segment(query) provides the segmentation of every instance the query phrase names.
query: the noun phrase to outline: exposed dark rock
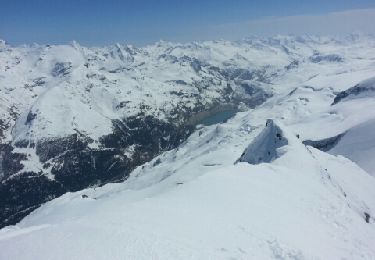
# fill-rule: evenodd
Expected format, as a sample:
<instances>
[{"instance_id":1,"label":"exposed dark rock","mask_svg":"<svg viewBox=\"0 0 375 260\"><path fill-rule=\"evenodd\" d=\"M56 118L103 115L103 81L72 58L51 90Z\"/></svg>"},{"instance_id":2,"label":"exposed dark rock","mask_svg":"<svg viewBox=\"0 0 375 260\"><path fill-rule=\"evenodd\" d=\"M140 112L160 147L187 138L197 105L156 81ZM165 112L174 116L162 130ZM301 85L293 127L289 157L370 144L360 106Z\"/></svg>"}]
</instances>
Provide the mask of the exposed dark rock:
<instances>
[{"instance_id":1,"label":"exposed dark rock","mask_svg":"<svg viewBox=\"0 0 375 260\"><path fill-rule=\"evenodd\" d=\"M255 78L255 76L256 72L248 69L234 68L228 68L230 69L221 70L221 74L226 78L230 80L238 79L243 80L251 80Z\"/></svg>"},{"instance_id":2,"label":"exposed dark rock","mask_svg":"<svg viewBox=\"0 0 375 260\"><path fill-rule=\"evenodd\" d=\"M71 62L57 62L52 70L52 76L56 77L60 76L64 76L69 74L71 72L72 64Z\"/></svg>"},{"instance_id":3,"label":"exposed dark rock","mask_svg":"<svg viewBox=\"0 0 375 260\"><path fill-rule=\"evenodd\" d=\"M366 223L370 223L371 215L369 213L365 212L364 213Z\"/></svg>"},{"instance_id":4,"label":"exposed dark rock","mask_svg":"<svg viewBox=\"0 0 375 260\"><path fill-rule=\"evenodd\" d=\"M369 93L373 92L375 96L375 82L374 80L374 84L357 84L357 85L346 90L338 93L334 99L333 103L330 105L334 105L349 97L350 96L357 96L361 94Z\"/></svg>"},{"instance_id":5,"label":"exposed dark rock","mask_svg":"<svg viewBox=\"0 0 375 260\"><path fill-rule=\"evenodd\" d=\"M116 44L110 52L110 56L115 59L118 57L121 61L126 62L130 62L128 63L134 62L134 58L133 55L135 54L133 50L132 49L128 47L124 48L119 44Z\"/></svg>"},{"instance_id":6,"label":"exposed dark rock","mask_svg":"<svg viewBox=\"0 0 375 260\"><path fill-rule=\"evenodd\" d=\"M317 63L324 62L343 62L343 58L340 56L336 54L331 54L325 55L319 54L315 54L309 58L311 62Z\"/></svg>"},{"instance_id":7,"label":"exposed dark rock","mask_svg":"<svg viewBox=\"0 0 375 260\"><path fill-rule=\"evenodd\" d=\"M82 150L71 150L64 153L63 155L53 159L51 172L55 177L55 179L61 183L71 191L76 191L87 187L105 184L105 183L117 181L126 178L129 172L134 169L138 161L128 158L118 149L109 149L91 150L86 148Z\"/></svg>"},{"instance_id":8,"label":"exposed dark rock","mask_svg":"<svg viewBox=\"0 0 375 260\"><path fill-rule=\"evenodd\" d=\"M171 82L181 85L187 85L187 83L183 80L171 80L167 82Z\"/></svg>"},{"instance_id":9,"label":"exposed dark rock","mask_svg":"<svg viewBox=\"0 0 375 260\"><path fill-rule=\"evenodd\" d=\"M26 160L26 155L24 154L16 153L14 152L14 148L9 144L0 144L0 148L2 160L1 159L2 167L2 173L0 173L0 180L2 180L9 176L15 174L21 170L22 170L24 166L20 163L22 160Z\"/></svg>"},{"instance_id":10,"label":"exposed dark rock","mask_svg":"<svg viewBox=\"0 0 375 260\"><path fill-rule=\"evenodd\" d=\"M299 65L299 61L297 60L292 61L291 63L286 66L285 67L286 70L290 70L298 67Z\"/></svg>"},{"instance_id":11,"label":"exposed dark rock","mask_svg":"<svg viewBox=\"0 0 375 260\"><path fill-rule=\"evenodd\" d=\"M308 145L325 152L330 150L335 147L340 140L345 134L346 133L343 133L336 136L331 137L319 140L305 140L304 139L303 144Z\"/></svg>"},{"instance_id":12,"label":"exposed dark rock","mask_svg":"<svg viewBox=\"0 0 375 260\"><path fill-rule=\"evenodd\" d=\"M197 59L193 58L190 64L192 68L193 68L196 73L197 73L202 69L202 65L200 61Z\"/></svg>"},{"instance_id":13,"label":"exposed dark rock","mask_svg":"<svg viewBox=\"0 0 375 260\"><path fill-rule=\"evenodd\" d=\"M45 162L50 159L54 158L66 152L73 150L77 151L82 150L86 148L88 144L92 142L89 138L75 134L74 134L67 137L59 138L51 138L43 139L37 142L36 147L36 154L38 155L41 162Z\"/></svg>"},{"instance_id":14,"label":"exposed dark rock","mask_svg":"<svg viewBox=\"0 0 375 260\"><path fill-rule=\"evenodd\" d=\"M172 63L174 63L178 62L178 58L176 56L167 54L163 54L159 56L158 59L158 60L163 59Z\"/></svg>"},{"instance_id":15,"label":"exposed dark rock","mask_svg":"<svg viewBox=\"0 0 375 260\"><path fill-rule=\"evenodd\" d=\"M29 111L28 116L27 114L27 118L25 124L31 124L32 121L36 118L37 114L32 112L33 111Z\"/></svg>"},{"instance_id":16,"label":"exposed dark rock","mask_svg":"<svg viewBox=\"0 0 375 260\"><path fill-rule=\"evenodd\" d=\"M14 147L20 148L35 147L35 144L29 140L26 140L22 139L24 140L19 140L14 143Z\"/></svg>"},{"instance_id":17,"label":"exposed dark rock","mask_svg":"<svg viewBox=\"0 0 375 260\"><path fill-rule=\"evenodd\" d=\"M41 86L45 85L46 81L45 82L45 77L39 77L37 78L36 78L33 80L34 86Z\"/></svg>"},{"instance_id":18,"label":"exposed dark rock","mask_svg":"<svg viewBox=\"0 0 375 260\"><path fill-rule=\"evenodd\" d=\"M170 122L159 120L151 116L139 117L135 116L126 119L126 121L117 120L113 120L113 133L101 138L101 142L104 147L118 148L118 149L127 147L136 144L142 146L146 153L154 153L158 151L163 151L171 149L177 146L189 136L193 129L193 127L183 126L178 126Z\"/></svg>"},{"instance_id":19,"label":"exposed dark rock","mask_svg":"<svg viewBox=\"0 0 375 260\"><path fill-rule=\"evenodd\" d=\"M4 139L4 134L7 129L9 128L9 123L4 120L5 119L0 119L0 141L3 137Z\"/></svg>"}]
</instances>

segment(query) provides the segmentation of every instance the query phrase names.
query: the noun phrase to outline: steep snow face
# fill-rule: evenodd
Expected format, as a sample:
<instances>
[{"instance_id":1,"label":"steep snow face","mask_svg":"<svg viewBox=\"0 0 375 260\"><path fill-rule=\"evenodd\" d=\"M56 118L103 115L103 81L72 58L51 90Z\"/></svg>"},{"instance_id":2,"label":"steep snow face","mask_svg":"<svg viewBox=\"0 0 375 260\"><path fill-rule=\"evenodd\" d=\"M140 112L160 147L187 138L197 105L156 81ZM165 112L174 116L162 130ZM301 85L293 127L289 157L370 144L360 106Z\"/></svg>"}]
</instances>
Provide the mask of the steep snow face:
<instances>
[{"instance_id":1,"label":"steep snow face","mask_svg":"<svg viewBox=\"0 0 375 260\"><path fill-rule=\"evenodd\" d=\"M333 148L334 149L329 150L330 154L338 155L342 155L348 158L356 163L365 170L372 175L375 176L375 163L373 159L375 156L375 118L352 128L348 130L345 134Z\"/></svg>"},{"instance_id":2,"label":"steep snow face","mask_svg":"<svg viewBox=\"0 0 375 260\"><path fill-rule=\"evenodd\" d=\"M254 140L247 148L241 157L240 156L239 162L247 162L251 164L258 164L264 162L268 163L280 156L280 148L288 144L288 140L284 136L282 131L279 126L276 125L273 120L267 120L266 126L263 130Z\"/></svg>"}]
</instances>

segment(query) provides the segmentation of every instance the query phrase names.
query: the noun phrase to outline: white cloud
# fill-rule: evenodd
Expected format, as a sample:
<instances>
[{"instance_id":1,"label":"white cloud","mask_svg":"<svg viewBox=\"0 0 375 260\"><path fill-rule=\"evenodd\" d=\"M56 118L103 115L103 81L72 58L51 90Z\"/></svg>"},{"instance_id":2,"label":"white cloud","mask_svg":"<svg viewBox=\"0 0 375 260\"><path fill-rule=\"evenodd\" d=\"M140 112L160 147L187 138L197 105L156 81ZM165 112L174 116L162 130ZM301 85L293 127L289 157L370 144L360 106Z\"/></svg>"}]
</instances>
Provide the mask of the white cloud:
<instances>
[{"instance_id":1,"label":"white cloud","mask_svg":"<svg viewBox=\"0 0 375 260\"><path fill-rule=\"evenodd\" d=\"M350 10L337 12L333 12L321 15L302 15L279 17L268 17L256 20L247 21L236 23L225 24L209 27L204 27L193 31L193 37L199 37L199 40L223 38L224 39L237 39L252 35L269 36L279 34L295 34L338 35L342 35L357 32L375 34L375 9L360 9L356 10Z\"/></svg>"}]
</instances>

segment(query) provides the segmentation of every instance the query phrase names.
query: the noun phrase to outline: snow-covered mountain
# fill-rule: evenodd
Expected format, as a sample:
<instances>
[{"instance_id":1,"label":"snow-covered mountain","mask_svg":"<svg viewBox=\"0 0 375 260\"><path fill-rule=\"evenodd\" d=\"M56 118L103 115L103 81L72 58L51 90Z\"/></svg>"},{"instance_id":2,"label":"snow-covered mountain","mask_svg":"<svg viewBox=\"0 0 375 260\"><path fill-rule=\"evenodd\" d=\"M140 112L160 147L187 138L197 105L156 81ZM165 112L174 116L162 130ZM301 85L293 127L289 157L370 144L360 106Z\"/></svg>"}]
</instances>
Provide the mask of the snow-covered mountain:
<instances>
[{"instance_id":1,"label":"snow-covered mountain","mask_svg":"<svg viewBox=\"0 0 375 260\"><path fill-rule=\"evenodd\" d=\"M375 155L375 39L367 36L340 38L279 36L265 39L253 38L235 42L220 41L183 44L161 42L142 48L118 45L100 48L87 48L74 43L64 46L33 46L11 47L2 42L0 46L1 179L0 190L1 226L14 224L27 215L18 225L3 228L0 232L0 259L11 259L229 259L375 259L375 166L372 161ZM32 212L41 204L63 194Z\"/></svg>"}]
</instances>

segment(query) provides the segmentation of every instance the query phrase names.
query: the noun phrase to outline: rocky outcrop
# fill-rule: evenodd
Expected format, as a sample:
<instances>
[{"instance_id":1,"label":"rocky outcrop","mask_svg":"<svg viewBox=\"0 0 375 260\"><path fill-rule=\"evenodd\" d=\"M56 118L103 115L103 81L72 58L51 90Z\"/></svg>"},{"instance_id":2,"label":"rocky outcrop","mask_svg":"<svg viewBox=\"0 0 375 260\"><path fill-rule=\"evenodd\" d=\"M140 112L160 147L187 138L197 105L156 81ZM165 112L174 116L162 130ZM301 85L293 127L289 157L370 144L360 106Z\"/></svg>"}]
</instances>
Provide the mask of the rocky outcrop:
<instances>
[{"instance_id":1,"label":"rocky outcrop","mask_svg":"<svg viewBox=\"0 0 375 260\"><path fill-rule=\"evenodd\" d=\"M338 93L334 99L333 103L330 105L334 105L338 103L352 98L371 97L375 96L375 77L368 79L344 91Z\"/></svg>"},{"instance_id":2,"label":"rocky outcrop","mask_svg":"<svg viewBox=\"0 0 375 260\"><path fill-rule=\"evenodd\" d=\"M343 133L336 136L331 137L319 140L305 140L302 142L303 144L311 146L322 151L324 151L326 152L330 150L335 147L340 140L345 134L346 133Z\"/></svg>"},{"instance_id":3,"label":"rocky outcrop","mask_svg":"<svg viewBox=\"0 0 375 260\"><path fill-rule=\"evenodd\" d=\"M262 132L252 141L244 152L238 160L237 162L246 162L252 164L267 163L271 162L276 159L279 155L278 148L282 147L288 144L288 140L284 137L283 132L280 127L275 124L273 120L269 119L266 123L266 125Z\"/></svg>"},{"instance_id":4,"label":"rocky outcrop","mask_svg":"<svg viewBox=\"0 0 375 260\"><path fill-rule=\"evenodd\" d=\"M343 58L340 56L336 54L329 54L325 55L321 54L315 54L309 58L311 62L315 63L326 62L343 62Z\"/></svg>"}]
</instances>

